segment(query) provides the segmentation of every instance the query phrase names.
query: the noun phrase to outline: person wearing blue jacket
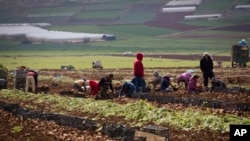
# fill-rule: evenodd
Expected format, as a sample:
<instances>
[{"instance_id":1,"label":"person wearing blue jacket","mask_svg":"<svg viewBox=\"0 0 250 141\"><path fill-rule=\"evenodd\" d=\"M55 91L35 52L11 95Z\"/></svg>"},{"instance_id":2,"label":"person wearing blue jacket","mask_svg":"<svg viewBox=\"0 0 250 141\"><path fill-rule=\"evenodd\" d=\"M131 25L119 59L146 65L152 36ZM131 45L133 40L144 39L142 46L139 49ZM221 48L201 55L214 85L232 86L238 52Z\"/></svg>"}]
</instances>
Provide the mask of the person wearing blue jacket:
<instances>
[{"instance_id":1,"label":"person wearing blue jacket","mask_svg":"<svg viewBox=\"0 0 250 141\"><path fill-rule=\"evenodd\" d=\"M130 97L131 98L133 93L135 92L136 88L134 84L134 83L126 81L127 82L124 82L120 91L119 96L120 97L122 97L124 94L126 97Z\"/></svg>"}]
</instances>

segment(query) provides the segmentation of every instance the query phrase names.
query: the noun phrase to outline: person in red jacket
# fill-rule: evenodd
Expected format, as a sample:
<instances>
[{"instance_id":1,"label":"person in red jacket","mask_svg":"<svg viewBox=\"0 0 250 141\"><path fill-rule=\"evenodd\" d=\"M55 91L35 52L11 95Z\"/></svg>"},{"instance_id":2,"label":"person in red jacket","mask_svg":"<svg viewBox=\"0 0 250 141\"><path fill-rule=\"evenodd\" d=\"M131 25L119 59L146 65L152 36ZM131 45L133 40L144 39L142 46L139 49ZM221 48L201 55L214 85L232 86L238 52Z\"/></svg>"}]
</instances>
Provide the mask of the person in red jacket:
<instances>
[{"instance_id":1,"label":"person in red jacket","mask_svg":"<svg viewBox=\"0 0 250 141\"><path fill-rule=\"evenodd\" d=\"M93 80L85 80L84 84L83 85L83 86L86 92L87 88L85 87L89 87L90 89L89 94L93 96L96 96L98 93L98 82L97 82Z\"/></svg>"},{"instance_id":2,"label":"person in red jacket","mask_svg":"<svg viewBox=\"0 0 250 141\"><path fill-rule=\"evenodd\" d=\"M142 93L145 93L146 83L144 79L144 67L142 62L143 58L143 54L139 52L139 53L136 54L136 58L134 62L134 81L136 89L136 92L139 93L140 91L140 86L142 89Z\"/></svg>"}]
</instances>

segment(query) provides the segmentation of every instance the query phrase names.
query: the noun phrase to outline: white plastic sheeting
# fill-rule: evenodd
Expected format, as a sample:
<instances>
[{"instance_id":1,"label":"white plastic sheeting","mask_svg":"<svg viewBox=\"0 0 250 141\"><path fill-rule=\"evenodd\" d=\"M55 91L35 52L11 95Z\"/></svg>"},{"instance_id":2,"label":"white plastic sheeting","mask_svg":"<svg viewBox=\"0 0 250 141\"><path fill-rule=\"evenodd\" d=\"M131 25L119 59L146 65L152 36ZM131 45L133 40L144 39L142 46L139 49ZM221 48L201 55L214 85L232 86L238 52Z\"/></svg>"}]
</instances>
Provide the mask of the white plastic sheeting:
<instances>
[{"instance_id":1,"label":"white plastic sheeting","mask_svg":"<svg viewBox=\"0 0 250 141\"><path fill-rule=\"evenodd\" d=\"M195 20L202 19L215 20L221 18L221 14L212 14L210 15L188 15L183 18L186 20Z\"/></svg>"},{"instance_id":2,"label":"white plastic sheeting","mask_svg":"<svg viewBox=\"0 0 250 141\"><path fill-rule=\"evenodd\" d=\"M172 12L194 12L196 9L196 7L165 7L167 8L163 8L162 11L163 13Z\"/></svg>"},{"instance_id":3,"label":"white plastic sheeting","mask_svg":"<svg viewBox=\"0 0 250 141\"><path fill-rule=\"evenodd\" d=\"M41 41L60 42L84 42L84 39L88 39L88 41L95 41L102 40L102 37L107 34L103 34L83 33L78 33L59 31L50 31L43 29L42 28L30 25L0 25L0 36L15 36L22 35L27 37L27 39L34 41Z\"/></svg>"},{"instance_id":4,"label":"white plastic sheeting","mask_svg":"<svg viewBox=\"0 0 250 141\"><path fill-rule=\"evenodd\" d=\"M250 9L250 5L238 5L234 7L236 8L234 9Z\"/></svg>"},{"instance_id":5,"label":"white plastic sheeting","mask_svg":"<svg viewBox=\"0 0 250 141\"><path fill-rule=\"evenodd\" d=\"M170 1L164 5L167 7L180 6L195 6L200 5L200 4L202 0L173 0L171 1Z\"/></svg>"}]
</instances>

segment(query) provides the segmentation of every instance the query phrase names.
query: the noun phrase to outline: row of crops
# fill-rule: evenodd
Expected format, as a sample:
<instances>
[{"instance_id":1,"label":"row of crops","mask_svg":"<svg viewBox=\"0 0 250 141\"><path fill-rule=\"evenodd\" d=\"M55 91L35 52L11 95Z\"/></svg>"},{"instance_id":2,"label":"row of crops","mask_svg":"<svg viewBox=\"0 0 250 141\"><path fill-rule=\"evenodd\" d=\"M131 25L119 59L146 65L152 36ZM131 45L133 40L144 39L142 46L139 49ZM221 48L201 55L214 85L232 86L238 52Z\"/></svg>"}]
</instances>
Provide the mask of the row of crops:
<instances>
[{"instance_id":1,"label":"row of crops","mask_svg":"<svg viewBox=\"0 0 250 141\"><path fill-rule=\"evenodd\" d=\"M250 124L249 118L244 117L231 114L222 114L208 113L208 111L199 110L196 108L191 107L184 110L177 110L166 107L157 108L148 102L144 100L132 101L125 104L119 104L109 100L97 100L82 98L65 97L57 95L39 94L30 94L15 90L2 90L0 98L5 101L15 99L16 102L21 103L25 103L25 107L29 108L34 109L39 106L44 108L44 111L55 113L62 113L67 115L74 111L88 112L89 113L97 114L95 118L91 118L94 120L97 120L103 117L108 117L112 116L123 117L123 120L128 120L131 122L127 123L131 126L141 126L146 125L149 123L153 123L159 125L167 124L171 127L179 128L183 130L191 130L195 129L199 130L207 128L217 131L222 132L229 132L229 124Z\"/></svg>"}]
</instances>

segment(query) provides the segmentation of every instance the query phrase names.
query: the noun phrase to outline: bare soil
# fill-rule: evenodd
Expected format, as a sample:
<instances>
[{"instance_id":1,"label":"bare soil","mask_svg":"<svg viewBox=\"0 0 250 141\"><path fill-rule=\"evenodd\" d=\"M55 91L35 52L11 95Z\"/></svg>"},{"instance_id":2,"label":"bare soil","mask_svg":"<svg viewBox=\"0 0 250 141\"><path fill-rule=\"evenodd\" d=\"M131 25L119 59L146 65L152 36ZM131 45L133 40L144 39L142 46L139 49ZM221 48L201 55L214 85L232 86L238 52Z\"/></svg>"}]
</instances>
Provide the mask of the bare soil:
<instances>
[{"instance_id":1,"label":"bare soil","mask_svg":"<svg viewBox=\"0 0 250 141\"><path fill-rule=\"evenodd\" d=\"M98 140L103 141L111 139L104 135L99 131L83 131L70 127L60 126L51 121L47 121L31 119L25 120L20 117L16 117L1 110L1 119L0 123L2 128L0 128L0 140L28 140L38 140L42 139L53 140ZM51 70L41 70L39 73L40 76L65 76L74 79L79 79L83 77L96 80L97 81L103 76L109 73L114 73L114 86L117 92L119 92L123 80L131 79L131 67L118 70L112 69L105 69L101 70L95 69L91 70L79 71ZM224 92L209 93L205 91L197 95L192 95L186 94L182 88L177 91L168 93L162 93L158 91L151 91L152 86L147 85L147 94L159 94L170 95L175 97L184 98L192 97L196 98L227 101L238 102L250 102L250 95L245 93L222 93ZM193 141L200 140L207 140L211 139L216 140L229 140L229 133L219 133L208 129L200 131L187 131L172 128L167 125L158 125L162 126L170 128L170 138L173 140L189 140ZM250 71L250 67L242 68L233 68L215 67L215 75L224 81L229 85L240 85L243 87L249 87L250 81L249 75ZM75 92L72 87L72 83L57 82L46 80L39 80L39 87L45 86L50 88L48 94L57 94L63 96L80 96L78 95L74 95ZM174 79L177 74L179 74L191 68L148 68L145 65L145 80L151 80L153 72L156 69L160 72L170 72ZM224 114L228 113L246 117L250 117L250 112L245 111L226 111L219 109L210 108L210 112L220 114ZM117 117L114 116L110 117L106 117L96 122L102 124L108 121L111 121L124 124L125 125L129 122L122 117ZM185 106L177 104L161 104L152 102L155 106L160 107L166 106L176 110L185 109ZM79 112L80 111L75 111L70 115L84 117L87 115L93 117L97 116L95 114ZM116 98L112 101L122 104L134 101L134 99L123 98L123 99ZM0 95L0 100L11 103L20 103L22 105L30 104L23 101L10 100L2 99ZM13 128L22 125L23 129L19 132L13 131ZM44 105L37 105L39 110L44 110ZM8 88L13 89L13 83L10 82ZM198 71L194 73L202 76L198 68L195 69ZM196 106L192 108L199 110L203 110L202 108ZM201 77L198 84L202 85L202 77ZM62 95L62 91L67 92ZM203 139L199 139L202 135Z\"/></svg>"}]
</instances>

